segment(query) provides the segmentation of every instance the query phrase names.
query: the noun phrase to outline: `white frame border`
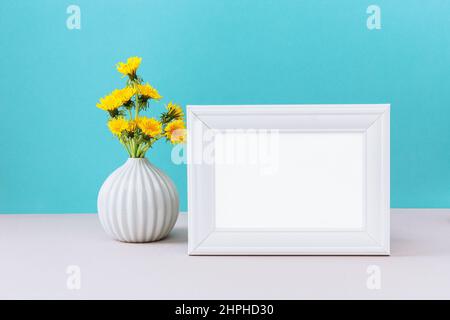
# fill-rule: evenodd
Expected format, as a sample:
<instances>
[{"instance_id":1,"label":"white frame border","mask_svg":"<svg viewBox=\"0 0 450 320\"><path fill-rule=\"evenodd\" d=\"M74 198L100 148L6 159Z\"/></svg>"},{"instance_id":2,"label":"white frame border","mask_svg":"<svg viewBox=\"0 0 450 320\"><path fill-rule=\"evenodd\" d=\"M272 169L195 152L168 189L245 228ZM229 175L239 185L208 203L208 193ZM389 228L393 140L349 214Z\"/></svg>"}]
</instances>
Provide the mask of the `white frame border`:
<instances>
[{"instance_id":1,"label":"white frame border","mask_svg":"<svg viewBox=\"0 0 450 320\"><path fill-rule=\"evenodd\" d=\"M188 252L191 255L390 255L390 104L357 104L329 105L271 105L187 106L187 124L188 136L187 143L188 177ZM261 129L300 130L309 132L320 131L334 132L351 131L360 131L365 133L366 149L365 157L366 181L366 225L363 231L327 231L259 230L216 230L215 225L214 202L214 168L212 164L195 163L195 156L205 143L203 136L204 130L213 129L249 129Z\"/></svg>"}]
</instances>

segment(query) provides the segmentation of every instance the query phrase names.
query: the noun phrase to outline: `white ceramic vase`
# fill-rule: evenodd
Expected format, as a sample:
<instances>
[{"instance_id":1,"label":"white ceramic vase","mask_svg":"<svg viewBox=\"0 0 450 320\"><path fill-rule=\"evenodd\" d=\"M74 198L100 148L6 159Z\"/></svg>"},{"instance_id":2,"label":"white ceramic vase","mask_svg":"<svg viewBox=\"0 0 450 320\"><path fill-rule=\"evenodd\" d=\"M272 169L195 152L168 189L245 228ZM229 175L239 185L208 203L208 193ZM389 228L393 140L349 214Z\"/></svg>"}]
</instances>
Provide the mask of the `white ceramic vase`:
<instances>
[{"instance_id":1,"label":"white ceramic vase","mask_svg":"<svg viewBox=\"0 0 450 320\"><path fill-rule=\"evenodd\" d=\"M106 233L115 239L125 242L148 242L160 240L167 236L172 229L177 219L179 211L179 200L177 191L171 179L152 164L145 158L129 158L126 163L113 172L106 180L100 189L97 202L100 221Z\"/></svg>"}]
</instances>

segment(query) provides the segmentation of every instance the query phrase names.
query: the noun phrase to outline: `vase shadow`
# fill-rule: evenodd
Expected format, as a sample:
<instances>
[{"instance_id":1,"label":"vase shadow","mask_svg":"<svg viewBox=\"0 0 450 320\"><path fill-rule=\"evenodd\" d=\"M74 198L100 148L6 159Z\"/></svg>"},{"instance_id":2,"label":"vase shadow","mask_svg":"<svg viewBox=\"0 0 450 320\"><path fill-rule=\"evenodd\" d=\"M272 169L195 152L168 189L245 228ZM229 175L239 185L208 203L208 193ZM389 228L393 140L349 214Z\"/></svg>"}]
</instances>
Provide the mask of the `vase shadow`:
<instances>
[{"instance_id":1,"label":"vase shadow","mask_svg":"<svg viewBox=\"0 0 450 320\"><path fill-rule=\"evenodd\" d=\"M160 244L174 244L183 243L187 244L188 236L188 234L187 227L177 227L172 230L167 236L161 239L153 241L145 242L140 242L124 241L114 238L108 237L108 239L111 239L118 243L123 244L139 245Z\"/></svg>"},{"instance_id":2,"label":"vase shadow","mask_svg":"<svg viewBox=\"0 0 450 320\"><path fill-rule=\"evenodd\" d=\"M188 236L188 232L187 227L176 227L171 231L167 237L161 240L162 242L167 243L187 243Z\"/></svg>"}]
</instances>

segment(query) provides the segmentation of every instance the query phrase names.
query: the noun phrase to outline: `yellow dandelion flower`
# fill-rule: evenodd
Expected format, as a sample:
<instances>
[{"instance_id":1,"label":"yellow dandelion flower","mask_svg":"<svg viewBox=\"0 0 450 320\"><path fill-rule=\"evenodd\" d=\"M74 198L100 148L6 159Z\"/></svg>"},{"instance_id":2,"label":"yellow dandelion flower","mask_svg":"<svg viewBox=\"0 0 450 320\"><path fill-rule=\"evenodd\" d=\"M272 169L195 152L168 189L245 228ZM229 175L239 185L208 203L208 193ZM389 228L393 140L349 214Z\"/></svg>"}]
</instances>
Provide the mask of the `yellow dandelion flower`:
<instances>
[{"instance_id":1,"label":"yellow dandelion flower","mask_svg":"<svg viewBox=\"0 0 450 320\"><path fill-rule=\"evenodd\" d=\"M132 57L128 58L126 63L122 62L117 63L116 68L117 66L117 70L125 76L129 75L127 76L133 77L136 75L136 71L140 65L142 58L138 57L134 56L136 57Z\"/></svg>"},{"instance_id":2,"label":"yellow dandelion flower","mask_svg":"<svg viewBox=\"0 0 450 320\"><path fill-rule=\"evenodd\" d=\"M147 117L143 116L141 116L136 118L132 121L139 127L139 123L143 120L147 119Z\"/></svg>"},{"instance_id":3,"label":"yellow dandelion flower","mask_svg":"<svg viewBox=\"0 0 450 320\"><path fill-rule=\"evenodd\" d=\"M156 89L151 86L151 85L147 83L144 85L138 84L136 89L139 94L146 99L153 99L158 100L162 98Z\"/></svg>"},{"instance_id":4,"label":"yellow dandelion flower","mask_svg":"<svg viewBox=\"0 0 450 320\"><path fill-rule=\"evenodd\" d=\"M96 104L97 107L103 110L108 111L112 111L117 109L131 100L132 97L135 93L135 89L130 87L126 87L122 89L117 89L108 95L100 99L99 103Z\"/></svg>"},{"instance_id":5,"label":"yellow dandelion flower","mask_svg":"<svg viewBox=\"0 0 450 320\"><path fill-rule=\"evenodd\" d=\"M122 89L117 89L112 92L112 94L117 100L122 102L122 104L125 104L130 101L133 96L135 93L135 89L131 87L126 87Z\"/></svg>"},{"instance_id":6,"label":"yellow dandelion flower","mask_svg":"<svg viewBox=\"0 0 450 320\"><path fill-rule=\"evenodd\" d=\"M140 117L137 122L138 127L139 127L144 134L151 137L154 137L160 134L162 130L162 126L160 122L154 118Z\"/></svg>"},{"instance_id":7,"label":"yellow dandelion flower","mask_svg":"<svg viewBox=\"0 0 450 320\"><path fill-rule=\"evenodd\" d=\"M115 135L120 135L123 131L127 130L128 126L128 121L125 119L121 117L117 118L114 118L108 121L108 126L111 132Z\"/></svg>"},{"instance_id":8,"label":"yellow dandelion flower","mask_svg":"<svg viewBox=\"0 0 450 320\"><path fill-rule=\"evenodd\" d=\"M177 104L170 102L169 103L166 108L168 116L176 120L183 119L184 116L182 108Z\"/></svg>"},{"instance_id":9,"label":"yellow dandelion flower","mask_svg":"<svg viewBox=\"0 0 450 320\"><path fill-rule=\"evenodd\" d=\"M99 99L101 100L96 105L97 107L103 110L108 111L112 111L119 108L122 104L122 101L112 94L111 94Z\"/></svg>"},{"instance_id":10,"label":"yellow dandelion flower","mask_svg":"<svg viewBox=\"0 0 450 320\"><path fill-rule=\"evenodd\" d=\"M129 132L133 132L137 129L138 125L138 123L137 119L133 120L132 120L128 122L128 124L127 131Z\"/></svg>"},{"instance_id":11,"label":"yellow dandelion flower","mask_svg":"<svg viewBox=\"0 0 450 320\"><path fill-rule=\"evenodd\" d=\"M184 122L181 120L176 120L171 122L166 126L165 130L165 134L166 136L173 144L182 143L186 141L186 132Z\"/></svg>"}]
</instances>

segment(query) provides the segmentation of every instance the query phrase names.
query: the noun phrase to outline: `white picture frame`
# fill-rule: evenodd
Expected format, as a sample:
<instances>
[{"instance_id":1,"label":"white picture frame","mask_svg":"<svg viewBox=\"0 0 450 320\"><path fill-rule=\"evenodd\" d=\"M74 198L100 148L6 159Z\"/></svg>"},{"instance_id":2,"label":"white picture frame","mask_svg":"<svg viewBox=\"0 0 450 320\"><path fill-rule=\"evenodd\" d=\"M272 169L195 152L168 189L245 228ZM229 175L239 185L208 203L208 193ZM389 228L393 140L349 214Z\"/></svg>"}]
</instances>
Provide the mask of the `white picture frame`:
<instances>
[{"instance_id":1,"label":"white picture frame","mask_svg":"<svg viewBox=\"0 0 450 320\"><path fill-rule=\"evenodd\" d=\"M390 104L371 104L331 105L237 105L221 106L205 105L187 106L188 214L188 255L390 255ZM266 155L278 155L276 166L266 172L261 171L263 161L245 159L244 164L235 160L227 162L225 158L231 155L236 158L243 154L251 154L250 149L256 149L260 150L254 154L262 154L263 146L275 146Z\"/></svg>"}]
</instances>

